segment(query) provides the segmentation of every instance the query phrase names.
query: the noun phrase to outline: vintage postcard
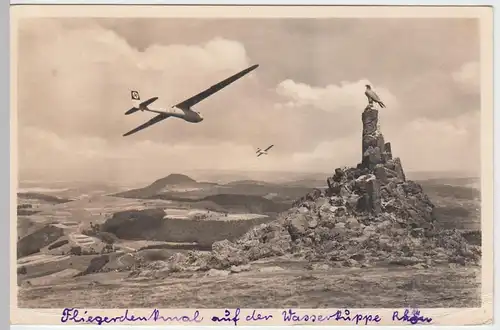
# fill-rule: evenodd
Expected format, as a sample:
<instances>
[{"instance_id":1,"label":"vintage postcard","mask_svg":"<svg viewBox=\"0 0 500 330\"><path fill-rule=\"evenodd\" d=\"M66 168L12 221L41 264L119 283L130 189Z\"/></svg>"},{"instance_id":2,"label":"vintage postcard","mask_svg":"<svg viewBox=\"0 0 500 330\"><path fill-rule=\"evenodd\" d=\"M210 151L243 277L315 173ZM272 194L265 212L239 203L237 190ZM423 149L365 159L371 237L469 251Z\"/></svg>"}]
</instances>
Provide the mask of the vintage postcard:
<instances>
[{"instance_id":1,"label":"vintage postcard","mask_svg":"<svg viewBox=\"0 0 500 330\"><path fill-rule=\"evenodd\" d=\"M12 191L11 308L11 324L59 324L336 325L471 325L492 323L493 289L493 146L492 7L182 6L24 5L11 7L11 73Z\"/></svg>"}]
</instances>

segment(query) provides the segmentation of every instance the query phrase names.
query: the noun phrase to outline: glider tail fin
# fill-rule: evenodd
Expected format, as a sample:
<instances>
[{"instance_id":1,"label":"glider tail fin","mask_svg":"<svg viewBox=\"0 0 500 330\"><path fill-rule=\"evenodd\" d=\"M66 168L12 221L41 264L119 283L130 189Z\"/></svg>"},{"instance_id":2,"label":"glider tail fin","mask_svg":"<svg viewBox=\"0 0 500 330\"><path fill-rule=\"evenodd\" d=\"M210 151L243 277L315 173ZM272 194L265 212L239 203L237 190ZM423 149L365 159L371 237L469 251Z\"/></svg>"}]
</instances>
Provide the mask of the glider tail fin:
<instances>
[{"instance_id":1,"label":"glider tail fin","mask_svg":"<svg viewBox=\"0 0 500 330\"><path fill-rule=\"evenodd\" d=\"M139 108L140 102L140 95L138 91L132 90L131 92L131 96L132 104L134 107Z\"/></svg>"},{"instance_id":2,"label":"glider tail fin","mask_svg":"<svg viewBox=\"0 0 500 330\"><path fill-rule=\"evenodd\" d=\"M140 110L140 96L138 91L131 91L131 94L132 108L125 112L125 115L128 115Z\"/></svg>"}]
</instances>

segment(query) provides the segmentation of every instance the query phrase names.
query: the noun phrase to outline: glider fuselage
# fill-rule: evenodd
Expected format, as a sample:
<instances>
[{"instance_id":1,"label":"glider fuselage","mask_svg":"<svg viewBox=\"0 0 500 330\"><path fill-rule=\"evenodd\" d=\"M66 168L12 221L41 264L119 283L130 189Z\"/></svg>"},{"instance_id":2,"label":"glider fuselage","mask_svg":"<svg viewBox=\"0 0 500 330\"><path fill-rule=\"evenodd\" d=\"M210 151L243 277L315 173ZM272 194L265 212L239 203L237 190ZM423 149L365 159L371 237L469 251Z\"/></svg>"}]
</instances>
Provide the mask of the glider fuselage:
<instances>
[{"instance_id":1,"label":"glider fuselage","mask_svg":"<svg viewBox=\"0 0 500 330\"><path fill-rule=\"evenodd\" d=\"M171 117L175 117L186 121L192 123L197 123L203 121L203 116L198 112L191 109L181 109L177 107L173 106L172 108L166 109L158 108L160 109L144 109L147 111L165 114Z\"/></svg>"}]
</instances>

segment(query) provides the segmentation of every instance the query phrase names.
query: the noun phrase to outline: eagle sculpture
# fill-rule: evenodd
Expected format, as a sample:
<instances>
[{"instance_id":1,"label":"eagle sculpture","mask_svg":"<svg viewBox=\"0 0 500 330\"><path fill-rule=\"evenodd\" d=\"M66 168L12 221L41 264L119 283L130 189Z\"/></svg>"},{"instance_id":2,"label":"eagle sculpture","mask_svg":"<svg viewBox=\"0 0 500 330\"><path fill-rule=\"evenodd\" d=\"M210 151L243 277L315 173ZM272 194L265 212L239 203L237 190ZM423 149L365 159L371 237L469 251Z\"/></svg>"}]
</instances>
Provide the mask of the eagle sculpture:
<instances>
[{"instance_id":1,"label":"eagle sculpture","mask_svg":"<svg viewBox=\"0 0 500 330\"><path fill-rule=\"evenodd\" d=\"M365 95L367 96L369 103L370 106L374 105L373 104L373 102L375 102L380 105L381 108L385 108L385 104L384 104L376 93L372 90L370 85L364 85L366 86Z\"/></svg>"}]
</instances>

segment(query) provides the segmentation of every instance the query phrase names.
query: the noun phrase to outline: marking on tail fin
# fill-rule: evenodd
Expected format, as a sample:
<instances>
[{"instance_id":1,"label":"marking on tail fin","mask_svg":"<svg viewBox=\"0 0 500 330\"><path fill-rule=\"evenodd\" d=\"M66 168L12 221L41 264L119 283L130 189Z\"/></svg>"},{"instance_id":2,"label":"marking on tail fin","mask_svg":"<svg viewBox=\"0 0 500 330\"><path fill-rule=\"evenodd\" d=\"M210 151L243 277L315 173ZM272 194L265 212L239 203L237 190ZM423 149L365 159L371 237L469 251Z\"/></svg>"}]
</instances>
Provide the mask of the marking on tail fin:
<instances>
[{"instance_id":1,"label":"marking on tail fin","mask_svg":"<svg viewBox=\"0 0 500 330\"><path fill-rule=\"evenodd\" d=\"M134 100L140 100L140 97L138 92L136 91L131 91L131 98Z\"/></svg>"}]
</instances>

